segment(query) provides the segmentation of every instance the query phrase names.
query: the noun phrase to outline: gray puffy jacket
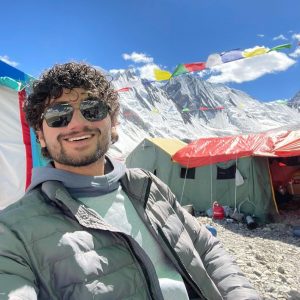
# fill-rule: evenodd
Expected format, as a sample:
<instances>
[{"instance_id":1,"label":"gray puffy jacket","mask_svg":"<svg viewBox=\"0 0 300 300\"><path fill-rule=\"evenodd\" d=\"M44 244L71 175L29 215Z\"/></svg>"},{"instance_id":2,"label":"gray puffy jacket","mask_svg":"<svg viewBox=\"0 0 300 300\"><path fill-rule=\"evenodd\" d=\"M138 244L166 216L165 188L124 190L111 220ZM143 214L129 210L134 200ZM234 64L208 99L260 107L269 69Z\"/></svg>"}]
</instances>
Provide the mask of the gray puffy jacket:
<instances>
[{"instance_id":1,"label":"gray puffy jacket","mask_svg":"<svg viewBox=\"0 0 300 300\"><path fill-rule=\"evenodd\" d=\"M141 247L129 236L108 225L96 212L73 199L61 183L56 181L47 181L24 196L21 200L4 210L0 215L0 299L80 299L163 299L153 265ZM157 240L166 254L178 269L184 280L191 298L218 300L223 299L239 300L260 298L228 254L222 248L219 241L215 238L177 203L175 197L164 183L149 172L139 169L128 169L121 181L122 187L129 197L138 213Z\"/></svg>"}]
</instances>

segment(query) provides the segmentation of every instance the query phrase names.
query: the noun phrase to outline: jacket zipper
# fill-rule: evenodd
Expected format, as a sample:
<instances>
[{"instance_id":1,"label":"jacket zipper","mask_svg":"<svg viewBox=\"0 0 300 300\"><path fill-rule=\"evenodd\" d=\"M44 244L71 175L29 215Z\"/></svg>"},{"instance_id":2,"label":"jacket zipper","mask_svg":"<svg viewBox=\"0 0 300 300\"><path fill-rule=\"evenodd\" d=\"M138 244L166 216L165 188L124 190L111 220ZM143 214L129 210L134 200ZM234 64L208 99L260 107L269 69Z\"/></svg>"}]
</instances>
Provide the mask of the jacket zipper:
<instances>
[{"instance_id":1,"label":"jacket zipper","mask_svg":"<svg viewBox=\"0 0 300 300\"><path fill-rule=\"evenodd\" d=\"M171 246L169 242L165 236L161 228L162 227L156 226L158 232L171 252L175 258L178 264L182 270L185 276L187 281L199 292L201 297L203 297L203 299L208 299L206 298L205 298L202 291L195 282L191 278L188 272L178 256L175 250ZM152 224L146 212L146 207L148 202L148 198L149 198L152 181L151 177L147 179L149 180L148 181L145 194L144 203L144 208L145 214L147 217L149 224Z\"/></svg>"},{"instance_id":2,"label":"jacket zipper","mask_svg":"<svg viewBox=\"0 0 300 300\"><path fill-rule=\"evenodd\" d=\"M149 296L150 294L151 299L157 299L153 293L152 289L151 288L151 282L150 277L145 266L143 262L139 257L138 255L135 255L135 252L133 248L127 238L127 237L120 233L115 233L120 239L124 241L127 246L128 244L128 249L135 260L137 260L138 264L137 264L139 267L144 276L147 286L147 291Z\"/></svg>"},{"instance_id":3,"label":"jacket zipper","mask_svg":"<svg viewBox=\"0 0 300 300\"><path fill-rule=\"evenodd\" d=\"M202 299L208 299L204 297L203 292L194 281L191 277L181 261L176 252L171 246L169 242L165 236L160 226L154 226L157 228L158 232L173 255L177 262L179 266L182 270L186 279L196 291L198 291L200 297L204 298ZM151 176L147 171L143 170L146 174L148 176L148 180L144 198L144 214L148 220L148 224L150 224L152 228L150 228L150 231L154 230L155 231L151 221L150 220L146 212L146 207L148 202L148 198L149 198L152 181ZM127 190L122 183L122 187L124 190L126 192L134 198L136 197L127 191L129 190Z\"/></svg>"},{"instance_id":4,"label":"jacket zipper","mask_svg":"<svg viewBox=\"0 0 300 300\"><path fill-rule=\"evenodd\" d=\"M161 228L162 227L157 226L157 228L158 232L173 255L177 262L179 266L182 270L185 276L187 281L190 283L193 288L197 290L200 295L203 299L208 299L204 297L202 290L198 286L193 280L190 276L188 272L178 256L178 255L167 239L164 234Z\"/></svg>"}]
</instances>

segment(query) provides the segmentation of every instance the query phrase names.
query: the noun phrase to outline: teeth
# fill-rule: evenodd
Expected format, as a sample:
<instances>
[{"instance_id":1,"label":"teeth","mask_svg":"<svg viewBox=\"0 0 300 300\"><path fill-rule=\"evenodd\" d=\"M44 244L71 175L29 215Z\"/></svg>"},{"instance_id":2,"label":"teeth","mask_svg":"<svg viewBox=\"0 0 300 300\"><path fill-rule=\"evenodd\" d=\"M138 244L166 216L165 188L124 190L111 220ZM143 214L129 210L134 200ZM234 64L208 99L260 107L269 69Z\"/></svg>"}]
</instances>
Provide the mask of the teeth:
<instances>
[{"instance_id":1,"label":"teeth","mask_svg":"<svg viewBox=\"0 0 300 300\"><path fill-rule=\"evenodd\" d=\"M73 141L77 141L89 138L92 136L90 135L87 135L78 137L70 138L67 140L72 142Z\"/></svg>"}]
</instances>

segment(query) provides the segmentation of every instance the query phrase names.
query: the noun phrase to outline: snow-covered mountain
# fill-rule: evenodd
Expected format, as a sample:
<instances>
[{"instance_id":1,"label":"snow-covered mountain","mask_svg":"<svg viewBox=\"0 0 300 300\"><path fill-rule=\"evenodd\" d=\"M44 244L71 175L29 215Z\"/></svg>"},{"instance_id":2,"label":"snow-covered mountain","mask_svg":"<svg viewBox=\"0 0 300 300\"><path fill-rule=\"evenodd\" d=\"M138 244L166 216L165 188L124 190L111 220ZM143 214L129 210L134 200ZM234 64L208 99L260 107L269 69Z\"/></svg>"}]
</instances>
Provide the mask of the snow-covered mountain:
<instances>
[{"instance_id":1,"label":"snow-covered mountain","mask_svg":"<svg viewBox=\"0 0 300 300\"><path fill-rule=\"evenodd\" d=\"M298 91L294 97L288 102L288 105L293 108L296 108L299 112L300 110L300 91Z\"/></svg>"},{"instance_id":2,"label":"snow-covered mountain","mask_svg":"<svg viewBox=\"0 0 300 300\"><path fill-rule=\"evenodd\" d=\"M209 83L194 75L187 75L175 77L168 82L150 82L142 79L130 70L114 75L113 85L118 90L125 88L130 88L119 92L121 106L119 132L120 139L110 150L112 155L125 158L130 151L146 137L165 137L176 138L186 141L190 141L205 136L215 136L259 132L287 125L298 127L300 123L298 111L280 103L262 103L252 98L244 92L226 87L225 85Z\"/></svg>"}]
</instances>

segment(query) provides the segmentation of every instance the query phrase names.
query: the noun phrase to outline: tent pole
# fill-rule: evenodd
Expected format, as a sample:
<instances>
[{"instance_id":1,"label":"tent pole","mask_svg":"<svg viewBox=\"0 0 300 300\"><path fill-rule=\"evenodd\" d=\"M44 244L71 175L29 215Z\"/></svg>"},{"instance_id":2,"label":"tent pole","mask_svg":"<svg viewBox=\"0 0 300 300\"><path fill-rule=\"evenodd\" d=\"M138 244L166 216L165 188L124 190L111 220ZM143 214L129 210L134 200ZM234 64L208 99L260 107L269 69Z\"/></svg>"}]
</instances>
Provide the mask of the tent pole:
<instances>
[{"instance_id":1,"label":"tent pole","mask_svg":"<svg viewBox=\"0 0 300 300\"><path fill-rule=\"evenodd\" d=\"M234 212L236 211L237 205L237 189L236 178L236 174L237 170L235 173L235 179L234 184L235 188L234 199L235 206L234 207ZM237 169L237 155L236 157L236 171Z\"/></svg>"},{"instance_id":2,"label":"tent pole","mask_svg":"<svg viewBox=\"0 0 300 300\"><path fill-rule=\"evenodd\" d=\"M184 181L180 200L179 202L180 204L181 205L183 197L183 195L185 187L186 180L187 174L188 169L190 160L190 156L189 155L188 165L187 163L186 169Z\"/></svg>"},{"instance_id":3,"label":"tent pole","mask_svg":"<svg viewBox=\"0 0 300 300\"><path fill-rule=\"evenodd\" d=\"M211 208L212 206L213 201L212 186L212 164L210 164L210 175L211 175L210 177L211 181L210 179L211 183L210 181L211 195Z\"/></svg>"},{"instance_id":4,"label":"tent pole","mask_svg":"<svg viewBox=\"0 0 300 300\"><path fill-rule=\"evenodd\" d=\"M271 185L272 199L274 203L275 208L277 213L280 214L279 211L276 201L275 196L273 184L271 173L270 168L269 160L270 159L266 158L268 163L268 168L269 178Z\"/></svg>"}]
</instances>

